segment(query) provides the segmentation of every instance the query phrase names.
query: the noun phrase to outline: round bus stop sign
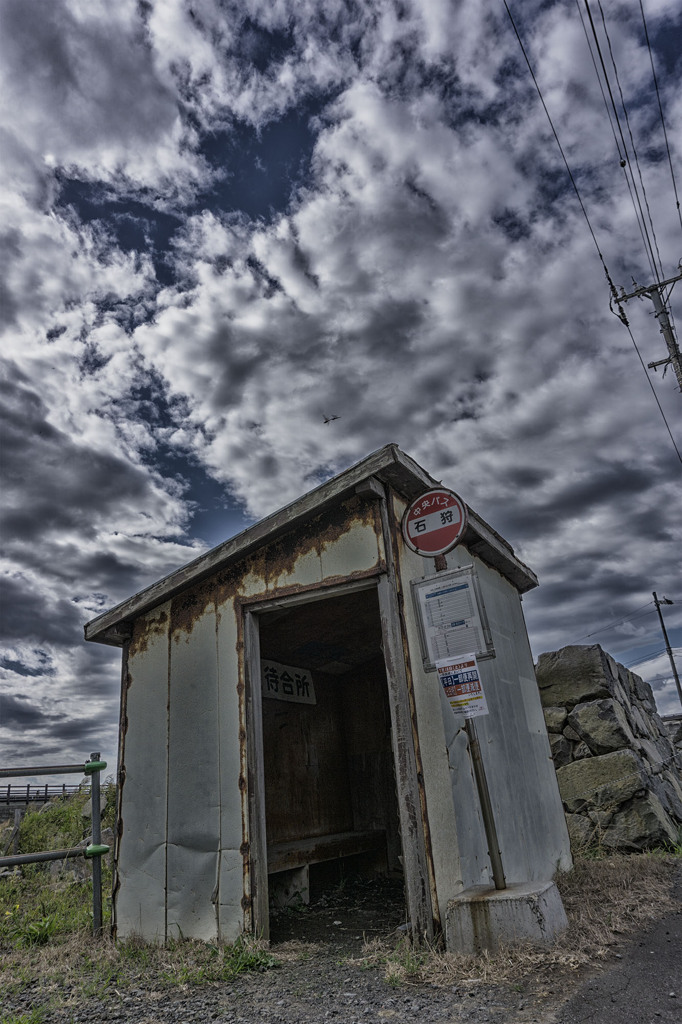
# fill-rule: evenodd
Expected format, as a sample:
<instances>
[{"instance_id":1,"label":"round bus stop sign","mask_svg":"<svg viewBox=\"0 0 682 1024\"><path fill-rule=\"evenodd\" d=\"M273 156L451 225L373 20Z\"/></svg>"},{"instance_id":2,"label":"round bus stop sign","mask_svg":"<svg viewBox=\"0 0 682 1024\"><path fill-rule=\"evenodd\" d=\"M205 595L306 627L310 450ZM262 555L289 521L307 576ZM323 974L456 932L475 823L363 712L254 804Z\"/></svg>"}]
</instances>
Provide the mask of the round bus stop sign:
<instances>
[{"instance_id":1,"label":"round bus stop sign","mask_svg":"<svg viewBox=\"0 0 682 1024\"><path fill-rule=\"evenodd\" d=\"M404 513L402 524L403 537L409 548L416 553L431 557L446 553L458 544L462 537L467 523L466 504L453 492L444 488L434 488L413 501Z\"/></svg>"}]
</instances>

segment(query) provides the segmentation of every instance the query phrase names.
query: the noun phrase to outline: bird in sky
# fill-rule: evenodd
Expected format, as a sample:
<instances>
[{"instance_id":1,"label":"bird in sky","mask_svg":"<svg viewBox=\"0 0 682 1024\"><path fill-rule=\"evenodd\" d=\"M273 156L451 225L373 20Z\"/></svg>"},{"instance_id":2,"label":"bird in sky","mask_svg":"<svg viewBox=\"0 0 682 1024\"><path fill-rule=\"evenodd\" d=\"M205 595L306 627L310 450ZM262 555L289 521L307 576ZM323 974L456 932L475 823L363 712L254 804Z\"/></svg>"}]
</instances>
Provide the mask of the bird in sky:
<instances>
[{"instance_id":1,"label":"bird in sky","mask_svg":"<svg viewBox=\"0 0 682 1024\"><path fill-rule=\"evenodd\" d=\"M340 418L338 415L334 415L328 416L324 415L324 422L325 424L329 424L331 422Z\"/></svg>"}]
</instances>

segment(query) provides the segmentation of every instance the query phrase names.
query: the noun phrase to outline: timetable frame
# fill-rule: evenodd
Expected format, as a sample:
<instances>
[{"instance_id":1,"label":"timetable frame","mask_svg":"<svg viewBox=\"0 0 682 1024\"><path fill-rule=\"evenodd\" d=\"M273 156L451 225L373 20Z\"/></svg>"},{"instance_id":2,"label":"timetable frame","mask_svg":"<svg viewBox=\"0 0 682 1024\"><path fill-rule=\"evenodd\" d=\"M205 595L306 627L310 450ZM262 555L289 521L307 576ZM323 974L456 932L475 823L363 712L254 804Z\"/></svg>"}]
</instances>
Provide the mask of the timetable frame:
<instances>
[{"instance_id":1,"label":"timetable frame","mask_svg":"<svg viewBox=\"0 0 682 1024\"><path fill-rule=\"evenodd\" d=\"M496 656L478 576L472 564L440 572L411 581L412 594L419 631L423 666L426 671L435 672L437 659L454 658L473 653L479 660L490 659Z\"/></svg>"}]
</instances>

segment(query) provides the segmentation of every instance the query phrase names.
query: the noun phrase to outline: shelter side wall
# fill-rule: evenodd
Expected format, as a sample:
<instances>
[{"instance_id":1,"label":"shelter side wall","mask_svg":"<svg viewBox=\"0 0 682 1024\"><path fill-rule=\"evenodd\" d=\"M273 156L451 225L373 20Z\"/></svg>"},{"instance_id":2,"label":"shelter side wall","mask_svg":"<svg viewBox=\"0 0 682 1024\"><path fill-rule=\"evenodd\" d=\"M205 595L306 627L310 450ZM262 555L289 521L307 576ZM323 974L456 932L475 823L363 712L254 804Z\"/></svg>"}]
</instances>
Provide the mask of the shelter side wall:
<instances>
[{"instance_id":1,"label":"shelter side wall","mask_svg":"<svg viewBox=\"0 0 682 1024\"><path fill-rule=\"evenodd\" d=\"M461 545L445 555L448 570L472 565L477 573L497 657L478 661L490 714L475 719L491 796L506 879L511 882L550 880L558 869L570 866L570 849L546 732L520 600L514 586ZM443 908L462 889L481 884L493 884L487 843L469 750L464 716L454 716L439 686L436 673L424 669L417 617L409 581L435 574L434 560L412 552L400 541L400 561L406 627L412 670L439 906Z\"/></svg>"},{"instance_id":2,"label":"shelter side wall","mask_svg":"<svg viewBox=\"0 0 682 1024\"><path fill-rule=\"evenodd\" d=\"M218 704L218 669L215 604L208 593L202 602L201 587L190 595L174 599L171 606L171 621L169 679L168 836L167 869L167 937L215 938L217 932L217 914L215 904L220 837L219 736L217 712Z\"/></svg>"},{"instance_id":3,"label":"shelter side wall","mask_svg":"<svg viewBox=\"0 0 682 1024\"><path fill-rule=\"evenodd\" d=\"M120 798L120 835L117 859L117 887L114 910L117 937L125 939L137 935L148 941L164 942L166 931L166 850L167 768L168 636L170 616L170 601L136 621L127 659L127 672L122 683L126 688L121 742L123 783Z\"/></svg>"},{"instance_id":4,"label":"shelter side wall","mask_svg":"<svg viewBox=\"0 0 682 1024\"><path fill-rule=\"evenodd\" d=\"M571 865L570 844L548 737L519 595L513 586L493 569L480 563L478 573L497 658L481 662L481 673L491 713L476 720L497 827L505 875L508 882L548 881L560 870L567 870Z\"/></svg>"},{"instance_id":5,"label":"shelter side wall","mask_svg":"<svg viewBox=\"0 0 682 1024\"><path fill-rule=\"evenodd\" d=\"M399 571L404 621L413 685L416 719L422 763L433 867L441 921L445 920L448 901L464 888L485 875L488 862L485 840L470 764L459 752L458 737L460 730L466 741L462 723L457 725L443 696L435 674L424 672L418 626L409 581L434 573L434 561L412 552L399 538ZM394 511L398 527L405 505L394 497ZM461 801L453 802L453 773L456 774L456 785ZM457 554L466 554L465 564L471 564L471 557L460 547ZM445 715L442 702L450 718Z\"/></svg>"},{"instance_id":6,"label":"shelter side wall","mask_svg":"<svg viewBox=\"0 0 682 1024\"><path fill-rule=\"evenodd\" d=\"M250 830L245 774L247 729L244 714L244 674L243 623L244 605L309 591L311 600L324 595L324 587L383 572L385 561L378 503L354 496L327 511L302 528L272 541L238 563L185 591L159 609L136 620L129 661L132 680L125 753L128 775L122 803L121 888L117 901L122 935L138 931L151 938L189 937L234 939L250 924L248 853Z\"/></svg>"}]
</instances>

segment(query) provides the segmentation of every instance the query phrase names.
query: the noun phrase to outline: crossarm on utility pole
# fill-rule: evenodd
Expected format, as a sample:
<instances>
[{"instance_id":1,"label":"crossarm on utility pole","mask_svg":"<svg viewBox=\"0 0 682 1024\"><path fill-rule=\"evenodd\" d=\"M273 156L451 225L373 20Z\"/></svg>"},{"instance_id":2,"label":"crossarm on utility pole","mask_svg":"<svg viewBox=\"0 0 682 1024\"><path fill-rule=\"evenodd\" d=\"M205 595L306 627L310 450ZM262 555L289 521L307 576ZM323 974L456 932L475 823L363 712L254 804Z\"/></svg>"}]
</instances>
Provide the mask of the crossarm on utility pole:
<instances>
[{"instance_id":1,"label":"crossarm on utility pole","mask_svg":"<svg viewBox=\"0 0 682 1024\"><path fill-rule=\"evenodd\" d=\"M633 298L649 297L653 303L656 317L660 326L660 331L664 337L668 351L668 357L664 360L659 360L648 364L650 368L655 368L660 365L671 365L675 373L679 389L682 393L682 357L679 348L662 295L662 288L670 284L671 285L682 279L682 272L673 277L653 285L637 287L631 293L618 295L618 302L625 302Z\"/></svg>"}]
</instances>

